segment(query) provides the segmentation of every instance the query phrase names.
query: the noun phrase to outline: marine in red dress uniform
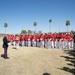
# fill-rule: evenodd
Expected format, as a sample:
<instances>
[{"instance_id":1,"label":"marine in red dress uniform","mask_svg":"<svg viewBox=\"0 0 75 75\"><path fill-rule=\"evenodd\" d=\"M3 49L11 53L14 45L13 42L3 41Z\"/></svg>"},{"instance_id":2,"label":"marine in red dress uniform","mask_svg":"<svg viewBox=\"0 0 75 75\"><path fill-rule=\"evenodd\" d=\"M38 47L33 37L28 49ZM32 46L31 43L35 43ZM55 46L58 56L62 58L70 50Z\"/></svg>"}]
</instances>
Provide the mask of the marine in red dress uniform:
<instances>
[{"instance_id":1,"label":"marine in red dress uniform","mask_svg":"<svg viewBox=\"0 0 75 75\"><path fill-rule=\"evenodd\" d=\"M37 39L36 35L33 35L32 38L32 46L35 47L36 47L36 41Z\"/></svg>"}]
</instances>

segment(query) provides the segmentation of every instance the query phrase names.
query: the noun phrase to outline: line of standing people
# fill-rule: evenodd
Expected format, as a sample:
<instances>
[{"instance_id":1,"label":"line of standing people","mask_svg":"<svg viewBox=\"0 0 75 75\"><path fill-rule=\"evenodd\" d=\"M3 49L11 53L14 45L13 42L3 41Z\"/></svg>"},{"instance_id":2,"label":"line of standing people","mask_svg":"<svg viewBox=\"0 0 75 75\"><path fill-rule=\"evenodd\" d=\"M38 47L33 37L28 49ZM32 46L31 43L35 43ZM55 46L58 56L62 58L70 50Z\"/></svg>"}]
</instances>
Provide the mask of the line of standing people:
<instances>
[{"instance_id":1,"label":"line of standing people","mask_svg":"<svg viewBox=\"0 0 75 75\"><path fill-rule=\"evenodd\" d=\"M23 35L25 34L21 35L10 35L9 34L8 39L10 42L11 40L10 45L14 45L15 46L16 44L18 49L18 46L26 46L30 47L28 46L36 47L40 47L49 49L54 48L60 49L67 48L73 48L74 35L72 33L66 34L68 33L52 33L54 34L50 33L48 34L44 34L38 35L40 34L30 35Z\"/></svg>"}]
</instances>

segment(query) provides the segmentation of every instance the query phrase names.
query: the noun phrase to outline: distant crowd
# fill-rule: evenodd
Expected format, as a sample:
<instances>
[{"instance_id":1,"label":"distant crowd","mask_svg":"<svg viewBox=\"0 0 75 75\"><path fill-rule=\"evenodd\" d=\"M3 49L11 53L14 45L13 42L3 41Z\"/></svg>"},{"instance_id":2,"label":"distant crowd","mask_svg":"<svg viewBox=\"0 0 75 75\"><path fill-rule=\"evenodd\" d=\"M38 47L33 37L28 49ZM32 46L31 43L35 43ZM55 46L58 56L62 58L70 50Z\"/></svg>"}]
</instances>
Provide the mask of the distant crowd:
<instances>
[{"instance_id":1,"label":"distant crowd","mask_svg":"<svg viewBox=\"0 0 75 75\"><path fill-rule=\"evenodd\" d=\"M28 35L23 35L25 34L17 35L8 35L8 40L10 41L9 45L17 46L15 47L18 48L20 46L26 46L30 47L30 46L34 47L38 47L50 49L53 48L60 49L69 48L67 49L73 48L74 36L74 34L70 33L50 33L46 34L42 34Z\"/></svg>"}]
</instances>

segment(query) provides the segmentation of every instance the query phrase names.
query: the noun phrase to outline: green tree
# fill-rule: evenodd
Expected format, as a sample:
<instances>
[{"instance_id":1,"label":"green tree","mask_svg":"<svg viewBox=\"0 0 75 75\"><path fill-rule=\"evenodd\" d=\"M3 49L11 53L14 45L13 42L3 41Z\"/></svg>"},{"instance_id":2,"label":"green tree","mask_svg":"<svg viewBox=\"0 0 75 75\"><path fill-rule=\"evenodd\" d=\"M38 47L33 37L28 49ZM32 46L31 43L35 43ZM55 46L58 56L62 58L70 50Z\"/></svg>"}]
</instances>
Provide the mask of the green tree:
<instances>
[{"instance_id":1,"label":"green tree","mask_svg":"<svg viewBox=\"0 0 75 75\"><path fill-rule=\"evenodd\" d=\"M8 24L6 23L4 23L5 31L5 35L6 33L6 29L8 26Z\"/></svg>"},{"instance_id":2,"label":"green tree","mask_svg":"<svg viewBox=\"0 0 75 75\"><path fill-rule=\"evenodd\" d=\"M68 33L69 31L68 25L69 26L70 25L70 21L68 19L66 22L67 30Z\"/></svg>"},{"instance_id":3,"label":"green tree","mask_svg":"<svg viewBox=\"0 0 75 75\"><path fill-rule=\"evenodd\" d=\"M32 33L32 31L30 30L28 30L28 35L31 35Z\"/></svg>"},{"instance_id":4,"label":"green tree","mask_svg":"<svg viewBox=\"0 0 75 75\"><path fill-rule=\"evenodd\" d=\"M49 32L51 32L51 26L50 24L49 27ZM52 19L50 19L49 22L51 24L52 23Z\"/></svg>"},{"instance_id":5,"label":"green tree","mask_svg":"<svg viewBox=\"0 0 75 75\"><path fill-rule=\"evenodd\" d=\"M35 33L36 31L37 22L34 22L33 24L35 28Z\"/></svg>"},{"instance_id":6,"label":"green tree","mask_svg":"<svg viewBox=\"0 0 75 75\"><path fill-rule=\"evenodd\" d=\"M27 34L27 31L26 30L22 30L21 33L22 34Z\"/></svg>"}]
</instances>

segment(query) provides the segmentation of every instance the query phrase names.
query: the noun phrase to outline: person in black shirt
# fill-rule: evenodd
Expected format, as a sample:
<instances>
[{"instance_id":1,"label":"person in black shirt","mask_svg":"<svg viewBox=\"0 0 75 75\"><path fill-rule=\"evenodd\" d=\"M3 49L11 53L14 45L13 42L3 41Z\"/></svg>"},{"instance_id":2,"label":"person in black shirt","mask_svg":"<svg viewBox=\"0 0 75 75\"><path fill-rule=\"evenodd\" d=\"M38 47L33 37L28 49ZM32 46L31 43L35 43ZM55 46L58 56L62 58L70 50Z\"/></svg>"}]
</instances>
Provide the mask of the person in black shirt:
<instances>
[{"instance_id":1,"label":"person in black shirt","mask_svg":"<svg viewBox=\"0 0 75 75\"><path fill-rule=\"evenodd\" d=\"M3 40L3 44L4 52L4 58L7 59L10 57L7 57L7 55L8 43L11 41L8 41L7 36L4 36Z\"/></svg>"}]
</instances>

